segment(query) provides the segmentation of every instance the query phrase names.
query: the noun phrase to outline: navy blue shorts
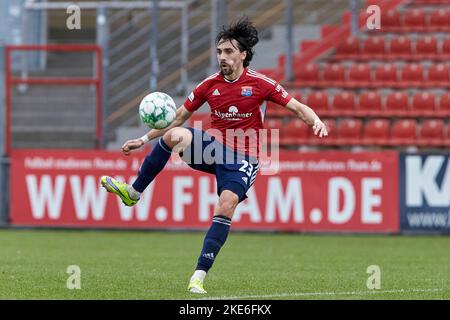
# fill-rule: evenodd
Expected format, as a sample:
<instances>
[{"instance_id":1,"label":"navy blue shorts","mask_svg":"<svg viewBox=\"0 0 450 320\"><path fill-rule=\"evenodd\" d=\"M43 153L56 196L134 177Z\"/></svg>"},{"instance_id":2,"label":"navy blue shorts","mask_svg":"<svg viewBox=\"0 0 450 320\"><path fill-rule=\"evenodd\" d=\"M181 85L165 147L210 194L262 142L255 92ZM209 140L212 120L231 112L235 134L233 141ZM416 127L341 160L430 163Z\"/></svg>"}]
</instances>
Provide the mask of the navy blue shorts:
<instances>
[{"instance_id":1,"label":"navy blue shorts","mask_svg":"<svg viewBox=\"0 0 450 320\"><path fill-rule=\"evenodd\" d=\"M219 142L212 136L202 130L191 128L187 128L193 134L193 139L191 143L180 155L183 160L193 169L216 175L217 191L219 197L223 190L230 190L239 196L239 203L247 198L246 193L253 184L256 178L259 167L259 163L256 158L247 156L230 149Z\"/></svg>"}]
</instances>

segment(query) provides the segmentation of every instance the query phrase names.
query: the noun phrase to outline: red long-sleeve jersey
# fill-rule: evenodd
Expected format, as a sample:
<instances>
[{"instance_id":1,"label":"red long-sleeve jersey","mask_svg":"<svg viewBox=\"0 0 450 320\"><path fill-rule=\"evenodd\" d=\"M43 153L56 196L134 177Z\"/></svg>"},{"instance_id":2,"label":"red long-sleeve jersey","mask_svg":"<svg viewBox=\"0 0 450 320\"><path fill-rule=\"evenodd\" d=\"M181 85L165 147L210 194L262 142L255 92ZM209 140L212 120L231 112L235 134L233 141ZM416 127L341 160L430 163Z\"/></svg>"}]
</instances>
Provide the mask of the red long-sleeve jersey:
<instances>
[{"instance_id":1,"label":"red long-sleeve jersey","mask_svg":"<svg viewBox=\"0 0 450 320\"><path fill-rule=\"evenodd\" d=\"M207 101L211 110L211 130L207 132L212 134L218 141L239 152L258 157L260 130L264 128L263 123L265 110L264 105L265 101L272 101L280 105L285 106L290 100L293 97L287 93L280 84L269 78L246 67L241 76L234 81L230 81L224 78L220 72L215 73L201 82L193 91L184 102L184 106L188 111L193 112Z\"/></svg>"}]
</instances>

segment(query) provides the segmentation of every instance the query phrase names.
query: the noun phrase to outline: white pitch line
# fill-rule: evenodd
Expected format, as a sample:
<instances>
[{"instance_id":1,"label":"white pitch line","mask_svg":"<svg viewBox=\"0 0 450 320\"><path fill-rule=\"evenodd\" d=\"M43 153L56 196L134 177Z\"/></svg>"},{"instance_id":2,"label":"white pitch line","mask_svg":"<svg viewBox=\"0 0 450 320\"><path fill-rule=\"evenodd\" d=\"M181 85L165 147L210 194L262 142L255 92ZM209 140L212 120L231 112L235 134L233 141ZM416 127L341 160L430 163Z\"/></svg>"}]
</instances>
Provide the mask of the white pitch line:
<instances>
[{"instance_id":1,"label":"white pitch line","mask_svg":"<svg viewBox=\"0 0 450 320\"><path fill-rule=\"evenodd\" d=\"M293 297L306 296L324 296L347 295L367 295L389 293L406 293L429 292L438 292L443 290L436 288L434 289L413 289L381 290L361 291L339 292L310 292L290 293L286 293L263 295L257 295L235 296L209 297L202 298L197 300L222 300L245 299L249 299L253 298L257 299L272 298Z\"/></svg>"}]
</instances>

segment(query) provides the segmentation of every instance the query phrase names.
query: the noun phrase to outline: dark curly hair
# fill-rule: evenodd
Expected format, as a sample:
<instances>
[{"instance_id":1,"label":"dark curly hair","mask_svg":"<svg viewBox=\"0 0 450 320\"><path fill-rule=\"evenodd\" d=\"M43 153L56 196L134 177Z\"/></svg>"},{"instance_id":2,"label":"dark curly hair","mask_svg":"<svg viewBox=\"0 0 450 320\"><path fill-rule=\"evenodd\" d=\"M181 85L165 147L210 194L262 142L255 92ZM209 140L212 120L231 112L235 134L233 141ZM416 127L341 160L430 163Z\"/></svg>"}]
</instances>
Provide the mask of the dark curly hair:
<instances>
[{"instance_id":1,"label":"dark curly hair","mask_svg":"<svg viewBox=\"0 0 450 320\"><path fill-rule=\"evenodd\" d=\"M227 27L223 27L216 37L216 45L222 40L236 40L238 44L238 48L241 52L246 51L246 57L243 63L244 67L248 66L253 57L254 53L253 47L257 44L259 40L258 36L258 32L248 17L244 17L233 23Z\"/></svg>"}]
</instances>

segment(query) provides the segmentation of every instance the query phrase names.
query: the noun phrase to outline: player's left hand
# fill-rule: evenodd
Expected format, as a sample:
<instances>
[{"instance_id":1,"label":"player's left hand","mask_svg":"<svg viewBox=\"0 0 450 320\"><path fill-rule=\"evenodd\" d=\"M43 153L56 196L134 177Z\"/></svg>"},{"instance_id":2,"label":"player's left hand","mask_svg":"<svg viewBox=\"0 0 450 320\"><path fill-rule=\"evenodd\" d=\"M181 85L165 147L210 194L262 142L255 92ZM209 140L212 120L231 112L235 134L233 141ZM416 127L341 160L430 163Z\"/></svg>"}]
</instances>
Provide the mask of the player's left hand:
<instances>
[{"instance_id":1,"label":"player's left hand","mask_svg":"<svg viewBox=\"0 0 450 320\"><path fill-rule=\"evenodd\" d=\"M320 119L316 119L314 122L313 126L314 134L317 135L322 138L323 137L328 136L328 131L326 126Z\"/></svg>"},{"instance_id":2,"label":"player's left hand","mask_svg":"<svg viewBox=\"0 0 450 320\"><path fill-rule=\"evenodd\" d=\"M122 147L122 150L123 154L127 156L130 155L131 151L137 149L138 149L144 145L144 142L140 139L132 139L134 140L129 140L124 143Z\"/></svg>"}]
</instances>

